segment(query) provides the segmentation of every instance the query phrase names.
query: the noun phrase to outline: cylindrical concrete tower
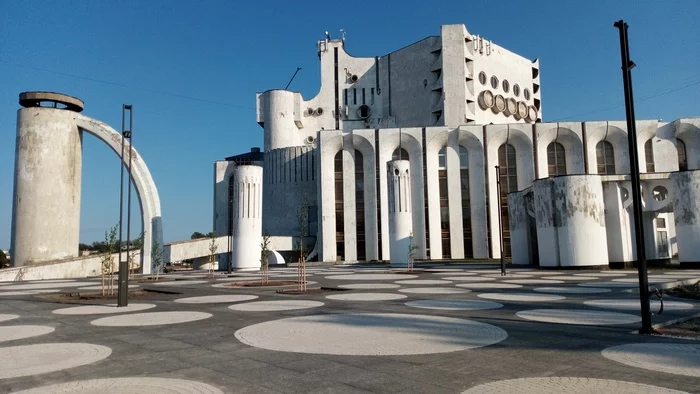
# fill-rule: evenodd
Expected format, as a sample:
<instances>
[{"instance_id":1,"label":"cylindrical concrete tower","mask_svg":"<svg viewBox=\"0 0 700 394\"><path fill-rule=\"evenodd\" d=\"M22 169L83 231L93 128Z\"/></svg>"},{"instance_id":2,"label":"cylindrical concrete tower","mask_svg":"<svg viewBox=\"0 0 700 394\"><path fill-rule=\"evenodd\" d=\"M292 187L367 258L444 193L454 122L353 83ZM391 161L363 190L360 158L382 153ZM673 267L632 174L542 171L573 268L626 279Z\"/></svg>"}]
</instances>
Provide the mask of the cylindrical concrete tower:
<instances>
[{"instance_id":1,"label":"cylindrical concrete tower","mask_svg":"<svg viewBox=\"0 0 700 394\"><path fill-rule=\"evenodd\" d=\"M295 103L294 92L283 90L273 90L263 93L264 104L264 151L267 152L274 149L283 148L302 145L303 138L295 124Z\"/></svg>"},{"instance_id":2,"label":"cylindrical concrete tower","mask_svg":"<svg viewBox=\"0 0 700 394\"><path fill-rule=\"evenodd\" d=\"M670 176L673 199L673 208L679 261L682 267L691 267L696 268L700 267L700 217L697 216L700 209L700 170L692 170L671 173Z\"/></svg>"},{"instance_id":3,"label":"cylindrical concrete tower","mask_svg":"<svg viewBox=\"0 0 700 394\"><path fill-rule=\"evenodd\" d=\"M233 216L232 263L232 270L258 270L260 266L262 233L262 200L263 170L261 166L249 165L244 165L235 167L234 174L234 183L232 212Z\"/></svg>"},{"instance_id":4,"label":"cylindrical concrete tower","mask_svg":"<svg viewBox=\"0 0 700 394\"><path fill-rule=\"evenodd\" d=\"M82 110L83 103L78 99L60 94L44 92L28 92L20 94L20 104L25 107L18 111L14 183L11 250L13 266L22 266L30 263L78 256L80 213L82 150L82 135L76 124L75 115ZM45 107L41 104L51 103L52 107Z\"/></svg>"},{"instance_id":5,"label":"cylindrical concrete tower","mask_svg":"<svg viewBox=\"0 0 700 394\"><path fill-rule=\"evenodd\" d=\"M387 162L388 198L389 240L390 240L390 267L407 267L411 243L410 237L413 232L411 201L410 166L408 160L396 160Z\"/></svg>"}]
</instances>

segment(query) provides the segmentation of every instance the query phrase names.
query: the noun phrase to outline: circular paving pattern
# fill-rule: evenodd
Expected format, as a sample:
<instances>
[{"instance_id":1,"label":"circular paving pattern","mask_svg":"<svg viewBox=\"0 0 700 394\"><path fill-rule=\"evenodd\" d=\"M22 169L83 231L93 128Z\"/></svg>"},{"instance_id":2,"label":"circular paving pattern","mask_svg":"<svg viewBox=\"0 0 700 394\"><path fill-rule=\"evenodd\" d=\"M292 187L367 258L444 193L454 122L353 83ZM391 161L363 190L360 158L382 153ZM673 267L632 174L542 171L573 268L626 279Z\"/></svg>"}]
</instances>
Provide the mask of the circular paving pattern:
<instances>
[{"instance_id":1,"label":"circular paving pattern","mask_svg":"<svg viewBox=\"0 0 700 394\"><path fill-rule=\"evenodd\" d=\"M23 284L19 284L4 286L0 288L2 291L9 290L26 290L49 289L57 289L67 287L80 287L85 285L87 283L75 282L62 282L58 283L45 283Z\"/></svg>"},{"instance_id":2,"label":"circular paving pattern","mask_svg":"<svg viewBox=\"0 0 700 394\"><path fill-rule=\"evenodd\" d=\"M270 350L304 353L342 355L409 355L442 353L484 347L507 339L507 332L496 326L469 320L436 316L405 314L327 314L288 318L256 324L237 330L235 337L245 344Z\"/></svg>"},{"instance_id":3,"label":"circular paving pattern","mask_svg":"<svg viewBox=\"0 0 700 394\"><path fill-rule=\"evenodd\" d=\"M633 283L619 282L608 281L610 282L593 282L581 283L577 284L578 286L591 287L604 287L625 288L638 286L638 283Z\"/></svg>"},{"instance_id":4,"label":"circular paving pattern","mask_svg":"<svg viewBox=\"0 0 700 394\"><path fill-rule=\"evenodd\" d=\"M28 295L32 295L58 292L59 290L55 289L57 290L37 290L15 291L0 291L0 297L3 296L11 296Z\"/></svg>"},{"instance_id":5,"label":"circular paving pattern","mask_svg":"<svg viewBox=\"0 0 700 394\"><path fill-rule=\"evenodd\" d=\"M491 394L512 393L535 394L584 393L597 394L689 394L685 392L654 386L623 381L600 379L568 377L547 377L545 378L525 378L497 381L483 384L462 392L462 394Z\"/></svg>"},{"instance_id":6,"label":"circular paving pattern","mask_svg":"<svg viewBox=\"0 0 700 394\"><path fill-rule=\"evenodd\" d=\"M174 324L184 323L206 319L213 315L209 313L189 311L174 311L172 312L150 312L106 317L92 321L91 324L97 326L123 327L136 326L148 326Z\"/></svg>"},{"instance_id":7,"label":"circular paving pattern","mask_svg":"<svg viewBox=\"0 0 700 394\"><path fill-rule=\"evenodd\" d=\"M130 303L125 307L117 307L117 304L97 305L92 305L80 306L58 309L53 311L54 314L65 315L84 315L103 314L122 313L139 311L153 308L157 305L149 304Z\"/></svg>"},{"instance_id":8,"label":"circular paving pattern","mask_svg":"<svg viewBox=\"0 0 700 394\"><path fill-rule=\"evenodd\" d=\"M419 294L458 294L467 293L471 291L464 289L459 289L443 287L422 287L418 288L404 288L397 291L404 293Z\"/></svg>"},{"instance_id":9,"label":"circular paving pattern","mask_svg":"<svg viewBox=\"0 0 700 394\"><path fill-rule=\"evenodd\" d=\"M514 274L513 273L509 273L504 276L500 274L488 274L482 275L482 277L503 278L501 279L518 278L530 278L534 276L531 274L522 274L518 273Z\"/></svg>"},{"instance_id":10,"label":"circular paving pattern","mask_svg":"<svg viewBox=\"0 0 700 394\"><path fill-rule=\"evenodd\" d=\"M2 322L19 318L19 315L13 314L0 314L0 322Z\"/></svg>"},{"instance_id":11,"label":"circular paving pattern","mask_svg":"<svg viewBox=\"0 0 700 394\"><path fill-rule=\"evenodd\" d=\"M454 286L464 288L471 289L511 289L520 288L523 286L518 284L500 283L487 282L483 283L459 283Z\"/></svg>"},{"instance_id":12,"label":"circular paving pattern","mask_svg":"<svg viewBox=\"0 0 700 394\"><path fill-rule=\"evenodd\" d=\"M631 311L639 311L641 307L639 299L603 299L599 300L593 300L585 301L584 304L590 306L609 309ZM664 301L664 311L674 311L692 309L694 305L686 302L670 301ZM650 305L652 311L658 311L661 303L657 300L651 300Z\"/></svg>"},{"instance_id":13,"label":"circular paving pattern","mask_svg":"<svg viewBox=\"0 0 700 394\"><path fill-rule=\"evenodd\" d=\"M177 303L194 304L219 303L237 302L253 300L258 298L258 296L250 295L228 294L223 295L218 295L204 296L181 298L173 301Z\"/></svg>"},{"instance_id":14,"label":"circular paving pattern","mask_svg":"<svg viewBox=\"0 0 700 394\"><path fill-rule=\"evenodd\" d=\"M259 301L237 304L232 305L227 308L237 311L274 311L295 310L319 307L325 304L319 301L295 300L282 300L278 301Z\"/></svg>"},{"instance_id":15,"label":"circular paving pattern","mask_svg":"<svg viewBox=\"0 0 700 394\"><path fill-rule=\"evenodd\" d=\"M473 276L478 274L471 272L470 272L434 272L433 275L442 276Z\"/></svg>"},{"instance_id":16,"label":"circular paving pattern","mask_svg":"<svg viewBox=\"0 0 700 394\"><path fill-rule=\"evenodd\" d=\"M176 281L158 282L154 283L150 283L149 285L158 286L182 286L193 285L207 283L209 282L205 280L178 280Z\"/></svg>"},{"instance_id":17,"label":"circular paving pattern","mask_svg":"<svg viewBox=\"0 0 700 394\"><path fill-rule=\"evenodd\" d=\"M399 284L408 285L434 285L447 284L451 284L452 282L448 280L440 280L436 279L432 280L428 279L416 279L414 280L408 280L396 281L395 283Z\"/></svg>"},{"instance_id":18,"label":"circular paving pattern","mask_svg":"<svg viewBox=\"0 0 700 394\"><path fill-rule=\"evenodd\" d=\"M29 376L58 371L89 364L105 359L111 354L112 350L105 346L83 343L42 343L40 344L6 347L0 348L0 369L0 379Z\"/></svg>"},{"instance_id":19,"label":"circular paving pattern","mask_svg":"<svg viewBox=\"0 0 700 394\"><path fill-rule=\"evenodd\" d=\"M393 280L412 279L418 277L415 275L395 274L377 273L370 273L366 274L358 274L336 275L326 276L326 279L339 280Z\"/></svg>"},{"instance_id":20,"label":"circular paving pattern","mask_svg":"<svg viewBox=\"0 0 700 394\"><path fill-rule=\"evenodd\" d=\"M615 325L635 323L641 321L638 316L622 313L597 311L578 309L536 309L517 312L516 315L524 319L541 322L561 324L584 325Z\"/></svg>"},{"instance_id":21,"label":"circular paving pattern","mask_svg":"<svg viewBox=\"0 0 700 394\"><path fill-rule=\"evenodd\" d=\"M90 286L82 287L78 288L78 290L82 290L95 291L102 290L103 287L100 285L96 285L94 286ZM139 287L139 285L133 284L129 284L128 287L130 289ZM116 291L117 287L118 289L118 284L116 282L114 287ZM105 285L105 289L107 288Z\"/></svg>"},{"instance_id":22,"label":"circular paving pattern","mask_svg":"<svg viewBox=\"0 0 700 394\"><path fill-rule=\"evenodd\" d=\"M4 326L0 327L0 342L10 341L20 339L28 338L47 334L56 330L52 327L48 326L28 325L18 325L14 326Z\"/></svg>"},{"instance_id":23,"label":"circular paving pattern","mask_svg":"<svg viewBox=\"0 0 700 394\"><path fill-rule=\"evenodd\" d=\"M598 277L588 276L565 275L560 275L555 277L555 280L572 281L577 281L592 280L599 279Z\"/></svg>"},{"instance_id":24,"label":"circular paving pattern","mask_svg":"<svg viewBox=\"0 0 700 394\"><path fill-rule=\"evenodd\" d=\"M566 273L557 271L541 270L537 270L532 273L536 273L537 275L544 276L560 275L564 275Z\"/></svg>"},{"instance_id":25,"label":"circular paving pattern","mask_svg":"<svg viewBox=\"0 0 700 394\"><path fill-rule=\"evenodd\" d=\"M551 295L532 293L484 293L477 296L483 298L495 300L506 301L529 302L541 302L556 301L565 299L567 297L556 295Z\"/></svg>"},{"instance_id":26,"label":"circular paving pattern","mask_svg":"<svg viewBox=\"0 0 700 394\"><path fill-rule=\"evenodd\" d=\"M574 274L574 276L597 277L623 277L628 275L624 273L606 272L596 272L594 273L586 273Z\"/></svg>"},{"instance_id":27,"label":"circular paving pattern","mask_svg":"<svg viewBox=\"0 0 700 394\"><path fill-rule=\"evenodd\" d=\"M700 377L700 344L660 343L638 343L634 344L628 344L611 347L603 350L602 355L609 359L626 365L649 370L694 377Z\"/></svg>"},{"instance_id":28,"label":"circular paving pattern","mask_svg":"<svg viewBox=\"0 0 700 394\"><path fill-rule=\"evenodd\" d=\"M408 297L400 294L384 293L351 293L349 294L339 294L326 296L327 299L335 300L354 301L382 301L402 299Z\"/></svg>"},{"instance_id":29,"label":"circular paving pattern","mask_svg":"<svg viewBox=\"0 0 700 394\"><path fill-rule=\"evenodd\" d=\"M502 308L503 304L494 302L474 300L418 300L416 301L410 301L405 303L407 306L426 309L447 310L485 310Z\"/></svg>"},{"instance_id":30,"label":"circular paving pattern","mask_svg":"<svg viewBox=\"0 0 700 394\"><path fill-rule=\"evenodd\" d=\"M401 286L396 284L380 283L360 283L358 284L343 284L338 286L339 288L352 289L395 289Z\"/></svg>"},{"instance_id":31,"label":"circular paving pattern","mask_svg":"<svg viewBox=\"0 0 700 394\"><path fill-rule=\"evenodd\" d=\"M496 279L491 277L467 276L454 276L450 277L442 277L443 280L457 281L464 282L480 282L495 281Z\"/></svg>"},{"instance_id":32,"label":"circular paving pattern","mask_svg":"<svg viewBox=\"0 0 700 394\"><path fill-rule=\"evenodd\" d=\"M544 287L534 288L533 290L538 292L558 294L591 294L600 293L611 292L611 289L590 287Z\"/></svg>"},{"instance_id":33,"label":"circular paving pattern","mask_svg":"<svg viewBox=\"0 0 700 394\"><path fill-rule=\"evenodd\" d=\"M50 280L36 280L28 281L27 283L33 284L40 283L61 283L74 282L77 280L73 279L54 279Z\"/></svg>"},{"instance_id":34,"label":"circular paving pattern","mask_svg":"<svg viewBox=\"0 0 700 394\"><path fill-rule=\"evenodd\" d=\"M427 268L422 270L425 272L442 273L452 273L464 271L464 269L454 268Z\"/></svg>"},{"instance_id":35,"label":"circular paving pattern","mask_svg":"<svg viewBox=\"0 0 700 394\"><path fill-rule=\"evenodd\" d=\"M125 378L117 378L86 380L55 384L17 392L17 394L66 393L86 394L91 393L138 394L164 394L168 393L179 394L223 394L223 392L215 387L207 384L189 380L162 378L138 377L129 377Z\"/></svg>"},{"instance_id":36,"label":"circular paving pattern","mask_svg":"<svg viewBox=\"0 0 700 394\"><path fill-rule=\"evenodd\" d=\"M546 279L515 279L513 280L506 280L503 282L508 283L528 285L551 284L561 284L565 281Z\"/></svg>"}]
</instances>

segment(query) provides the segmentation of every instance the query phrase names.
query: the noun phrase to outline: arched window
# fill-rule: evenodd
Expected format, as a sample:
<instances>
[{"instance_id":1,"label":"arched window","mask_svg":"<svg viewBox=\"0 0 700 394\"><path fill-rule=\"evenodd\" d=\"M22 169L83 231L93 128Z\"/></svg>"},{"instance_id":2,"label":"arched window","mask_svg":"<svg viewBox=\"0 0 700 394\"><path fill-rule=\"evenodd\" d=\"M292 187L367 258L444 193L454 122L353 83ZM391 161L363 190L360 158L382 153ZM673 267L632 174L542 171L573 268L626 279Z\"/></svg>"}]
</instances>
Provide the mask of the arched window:
<instances>
[{"instance_id":1,"label":"arched window","mask_svg":"<svg viewBox=\"0 0 700 394\"><path fill-rule=\"evenodd\" d=\"M440 212L441 233L442 255L443 258L451 258L450 226L449 217L449 206L448 185L446 159L446 147L444 145L438 153L438 170L439 190Z\"/></svg>"},{"instance_id":2,"label":"arched window","mask_svg":"<svg viewBox=\"0 0 700 394\"><path fill-rule=\"evenodd\" d=\"M509 192L517 191L518 187L516 153L515 148L509 144L502 144L498 151L498 157L500 177L500 198L503 238L503 245L504 257L511 257L510 234L509 217L508 213L507 196Z\"/></svg>"},{"instance_id":3,"label":"arched window","mask_svg":"<svg viewBox=\"0 0 700 394\"><path fill-rule=\"evenodd\" d=\"M409 160L409 156L406 150L402 148L398 148L393 152L392 156L392 160Z\"/></svg>"},{"instance_id":4,"label":"arched window","mask_svg":"<svg viewBox=\"0 0 700 394\"><path fill-rule=\"evenodd\" d=\"M334 162L335 188L335 211L336 233L336 250L337 260L343 260L345 255L344 244L344 220L343 185L343 155L341 150L335 155Z\"/></svg>"},{"instance_id":5,"label":"arched window","mask_svg":"<svg viewBox=\"0 0 700 394\"><path fill-rule=\"evenodd\" d=\"M565 153L564 146L557 142L553 142L548 145L547 149L548 171L548 175L551 176L566 175L567 171L565 157Z\"/></svg>"},{"instance_id":6,"label":"arched window","mask_svg":"<svg viewBox=\"0 0 700 394\"><path fill-rule=\"evenodd\" d=\"M684 171L688 170L686 151L686 146L684 142L680 139L676 139L676 146L678 159L679 169L680 171Z\"/></svg>"},{"instance_id":7,"label":"arched window","mask_svg":"<svg viewBox=\"0 0 700 394\"><path fill-rule=\"evenodd\" d=\"M615 174L615 165L614 150L612 144L606 141L600 141L596 146L596 154L597 160L598 174L605 175L611 175Z\"/></svg>"},{"instance_id":8,"label":"arched window","mask_svg":"<svg viewBox=\"0 0 700 394\"><path fill-rule=\"evenodd\" d=\"M459 146L460 172L460 185L461 189L462 211L463 240L464 246L464 258L473 258L472 234L471 227L470 197L469 184L469 170L468 153L466 148Z\"/></svg>"},{"instance_id":9,"label":"arched window","mask_svg":"<svg viewBox=\"0 0 700 394\"><path fill-rule=\"evenodd\" d=\"M655 166L653 152L653 144L652 139L648 139L650 140L647 140L644 146L645 155L646 171L647 173L651 173L655 172Z\"/></svg>"},{"instance_id":10,"label":"arched window","mask_svg":"<svg viewBox=\"0 0 700 394\"><path fill-rule=\"evenodd\" d=\"M356 215L356 234L357 256L357 260L366 260L365 214L364 191L364 170L363 155L359 150L355 150L355 193Z\"/></svg>"}]
</instances>

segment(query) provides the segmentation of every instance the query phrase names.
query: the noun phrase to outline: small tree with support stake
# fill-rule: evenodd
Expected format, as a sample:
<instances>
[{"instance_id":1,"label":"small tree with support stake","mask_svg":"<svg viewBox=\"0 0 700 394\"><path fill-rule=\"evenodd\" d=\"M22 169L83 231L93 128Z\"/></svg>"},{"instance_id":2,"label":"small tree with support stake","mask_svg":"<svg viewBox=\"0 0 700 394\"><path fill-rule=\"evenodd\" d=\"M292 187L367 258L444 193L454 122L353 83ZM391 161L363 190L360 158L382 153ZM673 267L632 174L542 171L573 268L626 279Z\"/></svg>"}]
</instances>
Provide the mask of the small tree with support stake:
<instances>
[{"instance_id":1,"label":"small tree with support stake","mask_svg":"<svg viewBox=\"0 0 700 394\"><path fill-rule=\"evenodd\" d=\"M298 291L302 292L307 290L305 253L303 240L308 234L308 207L309 209L308 199L305 198L297 212L297 217L299 225L299 239L297 243L297 249L299 252L298 275Z\"/></svg>"},{"instance_id":2,"label":"small tree with support stake","mask_svg":"<svg viewBox=\"0 0 700 394\"><path fill-rule=\"evenodd\" d=\"M413 239L413 232L411 232L409 236L408 258L408 272L413 272L414 262L415 256L415 252L418 248L418 246L414 244Z\"/></svg>"},{"instance_id":3,"label":"small tree with support stake","mask_svg":"<svg viewBox=\"0 0 700 394\"><path fill-rule=\"evenodd\" d=\"M260 258L261 265L261 272L262 276L261 280L263 284L268 284L269 280L269 265L268 258L270 254L269 246L270 242L270 236L267 232L263 236L261 246L261 260Z\"/></svg>"},{"instance_id":4,"label":"small tree with support stake","mask_svg":"<svg viewBox=\"0 0 700 394\"><path fill-rule=\"evenodd\" d=\"M216 233L212 231L210 238L209 251L210 253L208 261L209 261L207 273L207 278L214 278L214 264L217 258L217 253L218 246L216 242Z\"/></svg>"},{"instance_id":5,"label":"small tree with support stake","mask_svg":"<svg viewBox=\"0 0 700 394\"><path fill-rule=\"evenodd\" d=\"M113 254L117 247L117 224L107 230L105 233L105 249L100 258L101 260L101 281L102 295L114 295L114 258Z\"/></svg>"},{"instance_id":6,"label":"small tree with support stake","mask_svg":"<svg viewBox=\"0 0 700 394\"><path fill-rule=\"evenodd\" d=\"M163 269L163 251L161 246L158 242L154 236L152 244L151 251L151 260L152 268L155 273L154 280L157 281L161 272Z\"/></svg>"}]
</instances>

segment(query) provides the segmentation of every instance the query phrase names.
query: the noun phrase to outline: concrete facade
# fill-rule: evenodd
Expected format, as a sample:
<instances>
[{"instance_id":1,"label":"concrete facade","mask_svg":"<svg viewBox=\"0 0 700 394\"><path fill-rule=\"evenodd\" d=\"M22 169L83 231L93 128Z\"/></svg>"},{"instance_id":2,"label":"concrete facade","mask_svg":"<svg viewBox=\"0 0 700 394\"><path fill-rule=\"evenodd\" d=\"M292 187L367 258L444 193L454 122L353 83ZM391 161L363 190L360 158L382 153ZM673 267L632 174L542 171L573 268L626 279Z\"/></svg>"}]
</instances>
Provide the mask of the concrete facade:
<instances>
[{"instance_id":1,"label":"concrete facade","mask_svg":"<svg viewBox=\"0 0 700 394\"><path fill-rule=\"evenodd\" d=\"M261 166L248 165L236 166L233 176L234 180L232 210L233 214L232 257L232 269L237 271L256 270L260 268L262 230L263 176L263 170Z\"/></svg>"}]
</instances>

